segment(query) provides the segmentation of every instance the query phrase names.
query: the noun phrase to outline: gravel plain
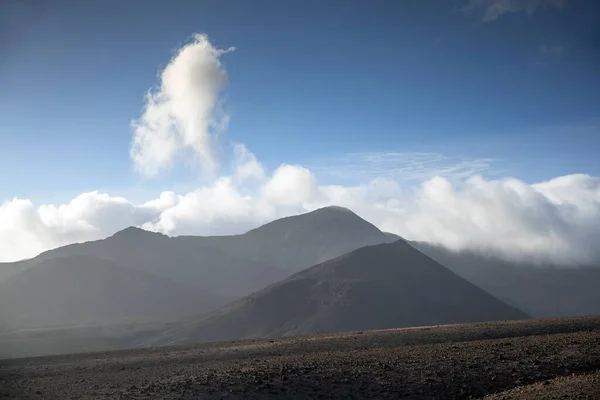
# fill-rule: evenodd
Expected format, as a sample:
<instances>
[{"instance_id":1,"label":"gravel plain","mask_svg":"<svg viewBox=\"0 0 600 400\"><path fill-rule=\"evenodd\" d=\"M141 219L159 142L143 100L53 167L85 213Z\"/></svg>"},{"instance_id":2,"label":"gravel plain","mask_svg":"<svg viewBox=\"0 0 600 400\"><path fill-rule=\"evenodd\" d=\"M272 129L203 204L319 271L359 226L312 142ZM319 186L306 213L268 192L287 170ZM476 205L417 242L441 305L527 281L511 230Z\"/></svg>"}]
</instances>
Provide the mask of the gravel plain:
<instances>
[{"instance_id":1,"label":"gravel plain","mask_svg":"<svg viewBox=\"0 0 600 400\"><path fill-rule=\"evenodd\" d=\"M471 398L506 399L600 399L600 316L455 325L254 340L97 353L76 354L31 358L0 360L0 398L35 399L130 399L263 398L385 398L438 399Z\"/></svg>"}]
</instances>

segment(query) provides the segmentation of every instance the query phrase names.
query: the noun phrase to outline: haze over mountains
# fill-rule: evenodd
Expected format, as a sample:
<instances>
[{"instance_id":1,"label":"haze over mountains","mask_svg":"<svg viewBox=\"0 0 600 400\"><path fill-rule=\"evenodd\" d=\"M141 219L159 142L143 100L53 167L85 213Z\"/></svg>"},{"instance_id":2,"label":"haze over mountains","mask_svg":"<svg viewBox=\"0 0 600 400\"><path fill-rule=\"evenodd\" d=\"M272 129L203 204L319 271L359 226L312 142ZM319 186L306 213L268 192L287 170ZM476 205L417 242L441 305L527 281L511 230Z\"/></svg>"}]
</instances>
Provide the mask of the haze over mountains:
<instances>
[{"instance_id":1,"label":"haze over mountains","mask_svg":"<svg viewBox=\"0 0 600 400\"><path fill-rule=\"evenodd\" d=\"M74 244L46 252L27 262L31 263L57 257L68 259L75 255L86 255L108 260L117 264L213 292L224 297L237 298L241 294L246 294L264 287L263 282L270 279L278 280L288 275L278 267L256 261L242 259L212 246L205 245L201 240L190 242L143 230L138 228L130 227L115 234L107 239L79 244Z\"/></svg>"},{"instance_id":2,"label":"haze over mountains","mask_svg":"<svg viewBox=\"0 0 600 400\"><path fill-rule=\"evenodd\" d=\"M0 284L0 322L4 328L29 328L97 325L131 321L142 322L148 320L172 320L212 309L224 304L227 300L185 284L176 283L167 279L119 265L100 258L82 255L75 255L68 258L54 258L45 260Z\"/></svg>"},{"instance_id":3,"label":"haze over mountains","mask_svg":"<svg viewBox=\"0 0 600 400\"><path fill-rule=\"evenodd\" d=\"M422 252L471 282L475 284L506 303L518 308L535 317L559 317L600 314L600 266L561 266L508 261L492 256L487 256L470 251L454 252L439 246L413 242L411 244Z\"/></svg>"},{"instance_id":4,"label":"haze over mountains","mask_svg":"<svg viewBox=\"0 0 600 400\"><path fill-rule=\"evenodd\" d=\"M134 228L127 228L104 240L71 245L45 252L30 260L0 265L0 321L6 340L0 347L4 354L27 354L32 342L31 331L18 331L23 328L44 328L35 335L35 354L59 351L132 347L145 345L379 328L559 315L600 314L600 304L595 289L600 279L598 269L555 269L508 263L480 256L460 254L420 243L411 243L378 229L349 210L341 207L327 207L305 214L277 220L241 235L210 237L171 237ZM64 340L68 337L77 337L72 345ZM8 338L15 350L7 349ZM569 284L559 284L567 276Z\"/></svg>"}]
</instances>

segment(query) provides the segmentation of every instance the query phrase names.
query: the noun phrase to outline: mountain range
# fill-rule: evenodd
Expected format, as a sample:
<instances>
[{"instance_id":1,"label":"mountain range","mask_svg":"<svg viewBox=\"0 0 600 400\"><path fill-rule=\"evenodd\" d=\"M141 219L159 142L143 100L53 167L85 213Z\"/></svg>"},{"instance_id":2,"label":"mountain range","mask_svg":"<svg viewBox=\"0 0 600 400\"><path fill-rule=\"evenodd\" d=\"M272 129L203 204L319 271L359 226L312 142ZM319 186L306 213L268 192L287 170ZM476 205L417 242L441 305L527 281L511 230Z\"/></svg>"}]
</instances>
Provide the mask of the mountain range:
<instances>
[{"instance_id":1,"label":"mountain range","mask_svg":"<svg viewBox=\"0 0 600 400\"><path fill-rule=\"evenodd\" d=\"M102 240L69 245L45 252L30 260L0 264L0 343L5 336L24 349L30 341L32 329L36 328L36 352L45 353L58 342L62 351L229 339L448 323L561 315L600 314L600 303L595 289L600 281L600 268L553 268L507 262L475 253L459 253L424 243L409 242L395 235L383 232L348 209L337 207L326 207L309 213L280 219L240 235L205 237L191 236L171 237L131 227ZM77 335L78 347L70 347L63 338ZM110 325L111 340L107 341L105 333Z\"/></svg>"},{"instance_id":2,"label":"mountain range","mask_svg":"<svg viewBox=\"0 0 600 400\"><path fill-rule=\"evenodd\" d=\"M388 241L393 239L350 211L339 207L328 207L307 214L281 219L238 236L202 237L187 236L174 238L132 227L127 228L103 240L74 244L47 251L32 259L0 266L0 319L0 329L37 328L94 324L119 324L125 321L157 321L172 320L189 315L191 310L198 314L215 309L229 302L257 291L288 276L292 273L366 245Z\"/></svg>"}]
</instances>

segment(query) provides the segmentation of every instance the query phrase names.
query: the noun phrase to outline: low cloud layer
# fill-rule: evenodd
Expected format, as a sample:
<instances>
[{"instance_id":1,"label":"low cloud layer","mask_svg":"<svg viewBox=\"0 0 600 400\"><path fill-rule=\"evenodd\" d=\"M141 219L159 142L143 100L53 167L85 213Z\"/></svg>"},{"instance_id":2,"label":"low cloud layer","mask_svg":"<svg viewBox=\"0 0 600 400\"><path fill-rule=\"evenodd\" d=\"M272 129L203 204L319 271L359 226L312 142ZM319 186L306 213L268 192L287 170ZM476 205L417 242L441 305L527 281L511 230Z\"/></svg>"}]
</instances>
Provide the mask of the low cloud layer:
<instances>
[{"instance_id":1,"label":"low cloud layer","mask_svg":"<svg viewBox=\"0 0 600 400\"><path fill-rule=\"evenodd\" d=\"M562 264L587 263L600 260L597 239L600 235L600 178L584 175L570 175L531 185L515 179L489 180L474 176L456 184L443 177L430 178L415 189L403 188L398 181L381 178L356 186L319 185L316 175L301 166L283 165L268 176L253 174L253 185L235 177L239 175L247 176L248 162L242 162L232 176L221 177L212 184L184 194L165 192L155 199L143 204L133 204L125 199L94 192L83 194L66 204L34 206L30 201L15 199L0 205L0 255L3 261L32 257L44 250L74 242L103 238L131 224L170 235L193 234L203 235L240 233L276 218L301 213L332 204L348 207L383 230L398 234L408 239L438 243L453 249L480 249L512 259L528 258Z\"/></svg>"}]
</instances>

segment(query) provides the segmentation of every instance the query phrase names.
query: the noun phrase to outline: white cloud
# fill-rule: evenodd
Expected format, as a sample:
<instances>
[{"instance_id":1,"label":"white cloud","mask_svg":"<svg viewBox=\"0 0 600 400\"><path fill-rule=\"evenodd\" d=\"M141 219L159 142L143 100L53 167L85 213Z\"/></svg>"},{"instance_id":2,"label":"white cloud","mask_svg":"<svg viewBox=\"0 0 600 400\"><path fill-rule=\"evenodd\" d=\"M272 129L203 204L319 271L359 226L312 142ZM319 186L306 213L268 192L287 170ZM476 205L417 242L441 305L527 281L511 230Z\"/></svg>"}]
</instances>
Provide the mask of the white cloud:
<instances>
[{"instance_id":1,"label":"white cloud","mask_svg":"<svg viewBox=\"0 0 600 400\"><path fill-rule=\"evenodd\" d=\"M245 145L237 143L233 146L234 156L234 160L235 178L237 182L256 181L262 181L265 177L265 172L263 166L258 161L255 155L249 151L247 149Z\"/></svg>"},{"instance_id":2,"label":"white cloud","mask_svg":"<svg viewBox=\"0 0 600 400\"><path fill-rule=\"evenodd\" d=\"M0 205L0 255L4 261L34 256L41 251L72 242L103 238L131 224L171 235L190 234L229 234L240 233L274 219L334 204L350 208L385 231L391 231L409 239L438 243L453 249L480 249L513 258L525 257L561 263L584 263L600 259L596 238L600 236L600 178L584 175L570 175L531 185L515 179L487 180L478 176L455 183L443 177L430 178L414 189L404 188L395 180L378 178L364 184L352 186L319 185L315 176L307 169L299 166L283 165L260 183L245 188L232 177L221 177L213 184L182 195L166 192L156 199L140 205L133 204L124 199L95 192L83 194L67 204L56 206L49 205L36 208L30 201L16 199Z\"/></svg>"},{"instance_id":3,"label":"white cloud","mask_svg":"<svg viewBox=\"0 0 600 400\"><path fill-rule=\"evenodd\" d=\"M286 165L282 165L277 169L272 177L261 189L261 196L267 201L271 203L291 206L298 205L302 206L311 200L318 198L318 191L316 179L309 170L300 166Z\"/></svg>"},{"instance_id":4,"label":"white cloud","mask_svg":"<svg viewBox=\"0 0 600 400\"><path fill-rule=\"evenodd\" d=\"M454 249L476 248L495 252L508 257L519 257L523 255L562 263L574 261L588 262L599 257L594 241L600 231L600 203L599 178L583 175L571 175L535 185L530 185L515 179L488 181L481 178L473 178L458 186L451 186L447 180L437 178L426 182L414 200L414 210L406 224L407 231L425 241L439 243ZM564 191L550 190L560 181Z\"/></svg>"},{"instance_id":5,"label":"white cloud","mask_svg":"<svg viewBox=\"0 0 600 400\"><path fill-rule=\"evenodd\" d=\"M148 92L144 111L141 117L133 122L134 135L131 150L131 156L138 170L151 178L162 170L170 167L178 154L187 151L209 172L214 172L217 166L214 141L216 133L226 125L228 116L219 109L219 96L227 79L227 75L219 59L224 54L234 49L221 50L214 47L205 35L195 34L192 42L181 48L160 75L160 83L158 87Z\"/></svg>"},{"instance_id":6,"label":"white cloud","mask_svg":"<svg viewBox=\"0 0 600 400\"><path fill-rule=\"evenodd\" d=\"M489 22L495 20L506 14L513 13L524 13L528 15L532 15L540 9L552 7L559 8L565 4L565 0L470 0L463 10L467 11L478 10L483 10L483 22Z\"/></svg>"},{"instance_id":7,"label":"white cloud","mask_svg":"<svg viewBox=\"0 0 600 400\"><path fill-rule=\"evenodd\" d=\"M36 209L30 200L15 199L3 203L0 207L0 219L3 223L0 227L0 261L8 261L31 257L45 250L70 243L95 239L109 235L125 226L138 225L157 216L161 208L151 205L135 206L123 198L113 197L98 192L82 193L68 203L57 206L53 205L42 205Z\"/></svg>"}]
</instances>

